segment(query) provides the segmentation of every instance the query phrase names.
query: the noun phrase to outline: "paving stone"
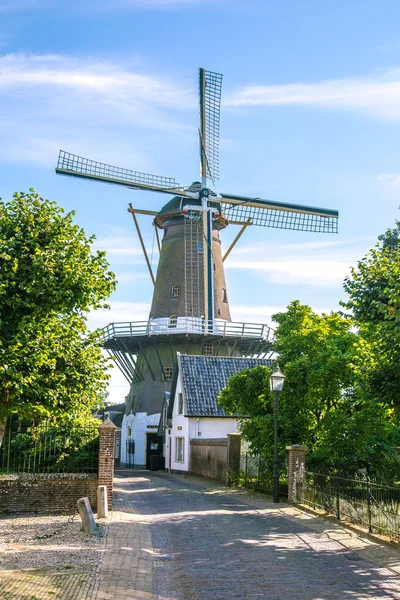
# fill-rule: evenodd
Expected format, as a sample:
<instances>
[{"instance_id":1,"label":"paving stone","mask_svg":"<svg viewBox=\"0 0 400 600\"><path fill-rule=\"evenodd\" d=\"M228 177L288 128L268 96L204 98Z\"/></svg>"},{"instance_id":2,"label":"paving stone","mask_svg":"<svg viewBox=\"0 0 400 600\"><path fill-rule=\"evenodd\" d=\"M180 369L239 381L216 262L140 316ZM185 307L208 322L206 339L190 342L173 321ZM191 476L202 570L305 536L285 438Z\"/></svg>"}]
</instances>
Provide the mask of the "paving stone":
<instances>
[{"instance_id":1,"label":"paving stone","mask_svg":"<svg viewBox=\"0 0 400 600\"><path fill-rule=\"evenodd\" d=\"M98 570L75 570L66 574L48 570L0 572L0 600L40 600L51 598L59 600L347 600L381 600L400 599L400 551L359 536L342 526L305 513L285 504L275 505L262 497L256 497L193 478L170 475L162 472L120 471L115 479L114 492L114 505L102 562Z\"/></svg>"},{"instance_id":2,"label":"paving stone","mask_svg":"<svg viewBox=\"0 0 400 600\"><path fill-rule=\"evenodd\" d=\"M275 504L195 479L169 475L161 472L123 472L117 478L115 495L118 507L137 529L137 541L141 535L141 546L134 551L140 558L146 552L148 560L141 559L142 568L153 580L152 591L148 596L149 600L225 600L229 599L290 600L335 600L352 599L387 600L400 597L400 553L359 537L343 528L305 514L290 506ZM144 591L143 581L132 573L131 590ZM130 539L131 552L134 544Z\"/></svg>"}]
</instances>

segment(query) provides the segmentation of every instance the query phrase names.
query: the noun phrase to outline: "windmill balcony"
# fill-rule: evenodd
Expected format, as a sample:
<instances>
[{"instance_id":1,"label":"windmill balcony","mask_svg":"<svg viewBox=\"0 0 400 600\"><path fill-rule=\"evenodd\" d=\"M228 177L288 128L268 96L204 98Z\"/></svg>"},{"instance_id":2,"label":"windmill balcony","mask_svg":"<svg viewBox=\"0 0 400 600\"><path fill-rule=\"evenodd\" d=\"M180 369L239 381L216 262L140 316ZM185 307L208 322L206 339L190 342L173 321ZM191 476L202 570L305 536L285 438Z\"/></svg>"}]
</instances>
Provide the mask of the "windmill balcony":
<instances>
[{"instance_id":1,"label":"windmill balcony","mask_svg":"<svg viewBox=\"0 0 400 600\"><path fill-rule=\"evenodd\" d=\"M107 342L117 338L130 338L134 337L171 336L179 334L191 335L192 334L209 335L226 338L234 338L268 340L272 340L273 336L273 330L267 324L261 324L234 322L230 322L219 319L208 321L200 318L180 317L171 322L170 317L165 317L144 321L111 323L104 328L103 342Z\"/></svg>"}]
</instances>

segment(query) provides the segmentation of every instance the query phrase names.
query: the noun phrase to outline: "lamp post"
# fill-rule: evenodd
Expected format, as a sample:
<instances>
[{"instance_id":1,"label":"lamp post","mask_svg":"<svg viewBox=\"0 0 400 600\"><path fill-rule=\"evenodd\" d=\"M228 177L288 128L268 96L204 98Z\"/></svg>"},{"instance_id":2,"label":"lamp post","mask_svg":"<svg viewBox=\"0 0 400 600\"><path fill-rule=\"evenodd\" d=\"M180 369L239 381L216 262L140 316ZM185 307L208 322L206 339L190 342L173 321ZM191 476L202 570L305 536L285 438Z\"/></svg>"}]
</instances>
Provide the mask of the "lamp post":
<instances>
[{"instance_id":1,"label":"lamp post","mask_svg":"<svg viewBox=\"0 0 400 600\"><path fill-rule=\"evenodd\" d=\"M277 371L270 376L270 388L273 395L274 431L274 450L273 473L273 503L279 503L279 487L278 442L278 423L279 401L279 395L283 388L285 377L280 370L278 365Z\"/></svg>"}]
</instances>

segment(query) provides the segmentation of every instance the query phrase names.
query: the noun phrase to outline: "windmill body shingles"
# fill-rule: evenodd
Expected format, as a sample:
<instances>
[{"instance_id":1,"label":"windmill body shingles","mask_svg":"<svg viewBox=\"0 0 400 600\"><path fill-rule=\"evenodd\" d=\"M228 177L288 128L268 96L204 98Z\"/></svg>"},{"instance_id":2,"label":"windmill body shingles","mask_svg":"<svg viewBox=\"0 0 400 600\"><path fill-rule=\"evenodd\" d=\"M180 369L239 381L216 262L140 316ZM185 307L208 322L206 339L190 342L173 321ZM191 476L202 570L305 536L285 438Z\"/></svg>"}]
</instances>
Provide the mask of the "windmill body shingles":
<instances>
[{"instance_id":1,"label":"windmill body shingles","mask_svg":"<svg viewBox=\"0 0 400 600\"><path fill-rule=\"evenodd\" d=\"M222 389L227 386L230 377L241 370L252 368L258 365L271 367L271 360L265 359L234 357L214 357L182 355L180 357L182 380L186 401L186 416L224 417L229 416L218 406L217 399Z\"/></svg>"}]
</instances>

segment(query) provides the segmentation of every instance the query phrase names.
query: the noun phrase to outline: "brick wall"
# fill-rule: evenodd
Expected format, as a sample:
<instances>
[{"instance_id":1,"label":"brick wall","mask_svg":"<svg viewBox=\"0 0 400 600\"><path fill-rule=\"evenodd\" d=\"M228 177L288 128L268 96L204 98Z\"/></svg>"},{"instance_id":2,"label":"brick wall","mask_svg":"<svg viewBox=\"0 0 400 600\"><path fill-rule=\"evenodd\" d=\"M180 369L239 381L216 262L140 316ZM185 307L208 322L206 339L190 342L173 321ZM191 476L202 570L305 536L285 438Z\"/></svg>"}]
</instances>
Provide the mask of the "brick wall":
<instances>
[{"instance_id":1,"label":"brick wall","mask_svg":"<svg viewBox=\"0 0 400 600\"><path fill-rule=\"evenodd\" d=\"M37 513L49 513L53 514L62 513L69 513L77 509L77 500L82 497L88 497L93 510L97 511L97 491L98 479L96 475L66 474L22 474L20 475L8 475L0 476L0 514Z\"/></svg>"},{"instance_id":2,"label":"brick wall","mask_svg":"<svg viewBox=\"0 0 400 600\"><path fill-rule=\"evenodd\" d=\"M113 487L114 465L115 439L115 432L117 428L108 417L99 427L100 438L99 443L99 453L98 476L98 485L103 485L107 486L108 509L112 510L112 497Z\"/></svg>"}]
</instances>

